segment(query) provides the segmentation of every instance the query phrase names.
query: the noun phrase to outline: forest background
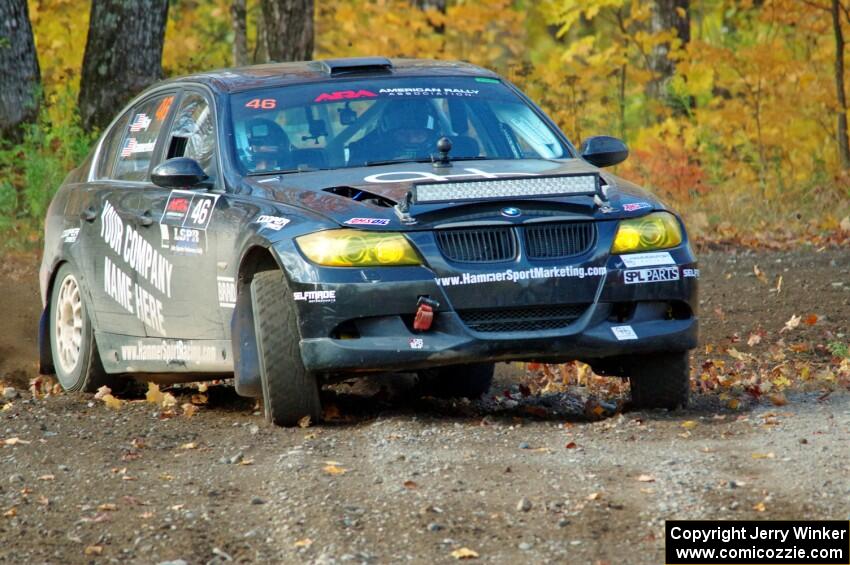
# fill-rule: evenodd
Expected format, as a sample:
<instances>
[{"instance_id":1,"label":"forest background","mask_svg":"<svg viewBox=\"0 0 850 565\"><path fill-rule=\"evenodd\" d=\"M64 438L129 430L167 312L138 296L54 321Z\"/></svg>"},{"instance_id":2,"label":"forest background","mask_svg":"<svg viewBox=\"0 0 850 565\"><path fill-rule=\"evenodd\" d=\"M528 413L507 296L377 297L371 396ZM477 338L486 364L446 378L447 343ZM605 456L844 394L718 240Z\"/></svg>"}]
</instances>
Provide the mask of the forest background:
<instances>
[{"instance_id":1,"label":"forest background","mask_svg":"<svg viewBox=\"0 0 850 565\"><path fill-rule=\"evenodd\" d=\"M229 66L304 56L315 58L373 55L465 60L501 73L530 95L559 125L577 146L590 135L609 134L624 138L632 154L615 172L652 189L680 211L699 242L776 246L832 243L845 244L850 238L850 171L844 68L845 37L850 31L850 0L316 0L205 0L147 0L137 3L163 6L160 75L166 77ZM0 231L5 248L31 248L41 245L41 223L51 197L68 171L79 163L97 140L102 124L81 114L80 92L93 3L85 0L0 0L7 7L26 3L40 72L27 114L0 138ZM132 84L123 89L124 102L146 85ZM96 0L103 11L121 2ZM0 36L0 50L16 47ZM299 43L294 51L274 42ZM104 48L121 50L121 41L116 41Z\"/></svg>"}]
</instances>

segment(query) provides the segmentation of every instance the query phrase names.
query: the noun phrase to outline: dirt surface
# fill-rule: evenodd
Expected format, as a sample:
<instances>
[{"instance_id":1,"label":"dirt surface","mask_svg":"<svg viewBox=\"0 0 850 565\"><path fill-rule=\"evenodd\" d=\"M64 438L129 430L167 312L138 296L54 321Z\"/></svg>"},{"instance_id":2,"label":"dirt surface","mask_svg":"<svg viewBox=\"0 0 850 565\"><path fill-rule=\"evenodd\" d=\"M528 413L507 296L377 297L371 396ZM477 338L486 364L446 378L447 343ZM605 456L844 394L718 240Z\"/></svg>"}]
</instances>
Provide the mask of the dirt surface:
<instances>
[{"instance_id":1,"label":"dirt surface","mask_svg":"<svg viewBox=\"0 0 850 565\"><path fill-rule=\"evenodd\" d=\"M0 562L64 563L117 561L143 564L182 560L188 563L267 562L358 563L455 562L451 552L468 547L484 562L662 563L664 519L734 519L850 518L850 394L839 386L828 396L816 387L787 391L785 406L750 398L733 411L717 393L697 394L690 409L676 412L627 412L597 421L586 417L582 391L523 397L515 386L524 369L516 365L501 365L489 398L473 403L414 399L405 378L385 379L327 391L327 401L340 412L328 425L282 430L265 425L252 402L237 398L229 386L211 386L206 404L192 417L163 418L161 409L136 396L116 411L87 395L58 395L34 400L25 389L36 368L35 331L40 308L34 262L17 259L0 264L0 311L5 313L0 348L0 378L20 391L3 412L0 457ZM720 347L747 349L747 336L761 329L776 338L800 343L799 359L822 362L824 342L847 342L850 313L850 252L836 249L740 254L713 252L701 256L702 347L694 355L695 373ZM814 318L780 335L779 331L792 315ZM188 402L194 388L172 389L179 403Z\"/></svg>"}]
</instances>

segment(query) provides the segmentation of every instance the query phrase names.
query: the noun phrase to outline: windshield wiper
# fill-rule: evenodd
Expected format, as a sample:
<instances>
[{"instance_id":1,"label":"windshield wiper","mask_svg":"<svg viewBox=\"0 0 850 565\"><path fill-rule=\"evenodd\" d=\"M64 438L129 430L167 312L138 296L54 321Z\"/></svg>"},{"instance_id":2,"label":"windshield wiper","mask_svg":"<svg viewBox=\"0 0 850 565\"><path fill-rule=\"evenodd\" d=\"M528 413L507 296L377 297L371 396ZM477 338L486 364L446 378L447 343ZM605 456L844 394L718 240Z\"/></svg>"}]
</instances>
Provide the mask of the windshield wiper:
<instances>
[{"instance_id":1,"label":"windshield wiper","mask_svg":"<svg viewBox=\"0 0 850 565\"><path fill-rule=\"evenodd\" d=\"M414 159L383 160L381 161L367 161L363 166L367 167L405 163L428 163L435 162L435 158L431 157L430 158ZM483 156L472 156L468 157L461 157L452 159L454 162L471 160L494 160L494 158Z\"/></svg>"}]
</instances>

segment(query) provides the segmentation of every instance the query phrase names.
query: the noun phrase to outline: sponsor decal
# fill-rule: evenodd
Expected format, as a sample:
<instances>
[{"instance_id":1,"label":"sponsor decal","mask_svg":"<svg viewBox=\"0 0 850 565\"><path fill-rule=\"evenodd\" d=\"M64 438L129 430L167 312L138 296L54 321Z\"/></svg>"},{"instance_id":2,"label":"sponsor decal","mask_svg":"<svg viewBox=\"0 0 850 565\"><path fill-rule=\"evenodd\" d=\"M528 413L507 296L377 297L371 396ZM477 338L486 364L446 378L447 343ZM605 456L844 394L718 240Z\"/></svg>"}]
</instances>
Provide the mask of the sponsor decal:
<instances>
[{"instance_id":1,"label":"sponsor decal","mask_svg":"<svg viewBox=\"0 0 850 565\"><path fill-rule=\"evenodd\" d=\"M622 326L612 326L611 328L612 332L617 340L621 341L626 340L633 340L638 338L638 337L633 329L630 325L626 325Z\"/></svg>"},{"instance_id":2,"label":"sponsor decal","mask_svg":"<svg viewBox=\"0 0 850 565\"><path fill-rule=\"evenodd\" d=\"M161 238L161 248L169 250L177 254L194 255L203 255L206 248L206 232L197 229L173 227L160 224Z\"/></svg>"},{"instance_id":3,"label":"sponsor decal","mask_svg":"<svg viewBox=\"0 0 850 565\"><path fill-rule=\"evenodd\" d=\"M451 96L470 97L478 95L480 91L471 89L446 88L436 87L421 87L415 88L408 87L404 88L383 88L379 90L379 94L390 96Z\"/></svg>"},{"instance_id":4,"label":"sponsor decal","mask_svg":"<svg viewBox=\"0 0 850 565\"><path fill-rule=\"evenodd\" d=\"M323 93L317 96L313 101L316 102L337 101L364 98L376 98L378 95L368 90L350 90L336 91L329 93Z\"/></svg>"},{"instance_id":5,"label":"sponsor decal","mask_svg":"<svg viewBox=\"0 0 850 565\"><path fill-rule=\"evenodd\" d=\"M452 179L465 178L472 178L495 179L503 177L533 176L540 176L535 173L509 172L489 172L474 168L464 168L465 173L454 174L450 175L439 175L431 172L423 171L401 171L382 173L366 176L363 181L370 183L392 183L415 182L444 182Z\"/></svg>"},{"instance_id":6,"label":"sponsor decal","mask_svg":"<svg viewBox=\"0 0 850 565\"><path fill-rule=\"evenodd\" d=\"M648 253L640 253L621 255L620 258L627 268L652 266L661 265L675 265L675 262L669 252L652 252Z\"/></svg>"},{"instance_id":7,"label":"sponsor decal","mask_svg":"<svg viewBox=\"0 0 850 565\"><path fill-rule=\"evenodd\" d=\"M375 218L351 218L343 223L345 224L350 225L378 225L383 226L388 225L390 221L389 219Z\"/></svg>"},{"instance_id":8,"label":"sponsor decal","mask_svg":"<svg viewBox=\"0 0 850 565\"><path fill-rule=\"evenodd\" d=\"M153 152L155 146L155 142L143 143L138 143L136 138L128 138L124 143L121 152L121 157L128 157L132 154L141 153L149 153Z\"/></svg>"},{"instance_id":9,"label":"sponsor decal","mask_svg":"<svg viewBox=\"0 0 850 565\"><path fill-rule=\"evenodd\" d=\"M139 132L147 130L152 120L144 113L136 114L130 125L130 132Z\"/></svg>"},{"instance_id":10,"label":"sponsor decal","mask_svg":"<svg viewBox=\"0 0 850 565\"><path fill-rule=\"evenodd\" d=\"M120 346L121 361L154 361L195 363L208 362L213 362L217 360L217 351L215 346L198 344L181 340L170 341L164 340L154 342L138 340L135 344Z\"/></svg>"},{"instance_id":11,"label":"sponsor decal","mask_svg":"<svg viewBox=\"0 0 850 565\"><path fill-rule=\"evenodd\" d=\"M66 243L74 243L77 239L81 228L71 228L64 230L61 234L61 240Z\"/></svg>"},{"instance_id":12,"label":"sponsor decal","mask_svg":"<svg viewBox=\"0 0 850 565\"><path fill-rule=\"evenodd\" d=\"M218 298L220 307L229 308L234 308L236 300L236 286L234 277L221 276L217 276Z\"/></svg>"},{"instance_id":13,"label":"sponsor decal","mask_svg":"<svg viewBox=\"0 0 850 565\"><path fill-rule=\"evenodd\" d=\"M421 338L409 338L408 340L409 348L418 350L423 349L424 345L424 340Z\"/></svg>"},{"instance_id":14,"label":"sponsor decal","mask_svg":"<svg viewBox=\"0 0 850 565\"><path fill-rule=\"evenodd\" d=\"M159 104L155 113L155 117L157 121L163 121L167 116L171 106L174 99L174 95L164 98Z\"/></svg>"},{"instance_id":15,"label":"sponsor decal","mask_svg":"<svg viewBox=\"0 0 850 565\"><path fill-rule=\"evenodd\" d=\"M700 270L698 269L690 268L686 268L682 270L683 276L685 278L697 278L697 280L700 276Z\"/></svg>"},{"instance_id":16,"label":"sponsor decal","mask_svg":"<svg viewBox=\"0 0 850 565\"><path fill-rule=\"evenodd\" d=\"M326 291L298 291L293 293L294 300L299 301L305 301L309 303L335 303L335 290L328 290Z\"/></svg>"},{"instance_id":17,"label":"sponsor decal","mask_svg":"<svg viewBox=\"0 0 850 565\"><path fill-rule=\"evenodd\" d=\"M139 277L139 281L149 285L161 295L167 298L171 298L173 265L131 225L125 225L113 206L107 201L101 214L101 223L100 236L123 264L119 265L108 256L104 257L104 292L131 314L133 314L148 327L166 336L162 303L158 297L130 277L121 267L135 271Z\"/></svg>"},{"instance_id":18,"label":"sponsor decal","mask_svg":"<svg viewBox=\"0 0 850 565\"><path fill-rule=\"evenodd\" d=\"M639 202L637 203L632 203L624 204L622 207L623 210L628 212L633 211L650 208L653 207L649 203L643 202Z\"/></svg>"},{"instance_id":19,"label":"sponsor decal","mask_svg":"<svg viewBox=\"0 0 850 565\"><path fill-rule=\"evenodd\" d=\"M436 277L435 282L440 286L444 287L497 282L517 282L529 280L569 278L579 278L603 276L607 274L607 267L581 267L567 266L565 267L552 267L548 268L538 267L517 271L509 269L503 271L487 273L463 273L456 276Z\"/></svg>"},{"instance_id":20,"label":"sponsor decal","mask_svg":"<svg viewBox=\"0 0 850 565\"><path fill-rule=\"evenodd\" d=\"M206 230L212 217L213 211L219 197L217 194L203 194L191 191L177 190L172 190L167 201L160 223L175 227L180 227L199 230Z\"/></svg>"},{"instance_id":21,"label":"sponsor decal","mask_svg":"<svg viewBox=\"0 0 850 565\"><path fill-rule=\"evenodd\" d=\"M648 283L676 281L680 279L678 267L664 267L660 268L637 269L624 271L624 280L625 284L633 284Z\"/></svg>"},{"instance_id":22,"label":"sponsor decal","mask_svg":"<svg viewBox=\"0 0 850 565\"><path fill-rule=\"evenodd\" d=\"M617 211L617 209L609 206L608 205L604 205L599 207L599 212L606 214L612 213Z\"/></svg>"},{"instance_id":23,"label":"sponsor decal","mask_svg":"<svg viewBox=\"0 0 850 565\"><path fill-rule=\"evenodd\" d=\"M290 219L276 216L266 215L260 215L254 222L261 224L262 227L276 231L278 231L287 225L290 221Z\"/></svg>"}]
</instances>

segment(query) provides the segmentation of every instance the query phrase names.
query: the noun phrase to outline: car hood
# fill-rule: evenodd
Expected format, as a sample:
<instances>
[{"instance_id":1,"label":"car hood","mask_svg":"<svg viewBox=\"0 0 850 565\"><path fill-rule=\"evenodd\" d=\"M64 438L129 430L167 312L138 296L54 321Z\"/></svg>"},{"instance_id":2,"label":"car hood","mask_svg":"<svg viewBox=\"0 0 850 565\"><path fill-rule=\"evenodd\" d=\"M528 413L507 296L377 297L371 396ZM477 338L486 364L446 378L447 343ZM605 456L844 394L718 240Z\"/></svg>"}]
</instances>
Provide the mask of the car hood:
<instances>
[{"instance_id":1,"label":"car hood","mask_svg":"<svg viewBox=\"0 0 850 565\"><path fill-rule=\"evenodd\" d=\"M478 160L458 161L444 167L436 167L429 163L404 163L391 165L314 171L264 176L247 177L246 184L252 195L310 210L342 225L353 225L366 229L428 229L436 226L471 222L508 221L502 211L508 207L518 208L520 216L509 221L527 221L543 216L568 219L612 219L644 214L653 209L664 209L663 205L645 190L608 172L604 172L580 159L550 160ZM573 195L546 197L517 197L431 204L421 210L411 209L407 216L399 211L413 185L431 182L454 182L492 178L503 179L575 174L599 172L607 202L602 202L586 195Z\"/></svg>"}]
</instances>

